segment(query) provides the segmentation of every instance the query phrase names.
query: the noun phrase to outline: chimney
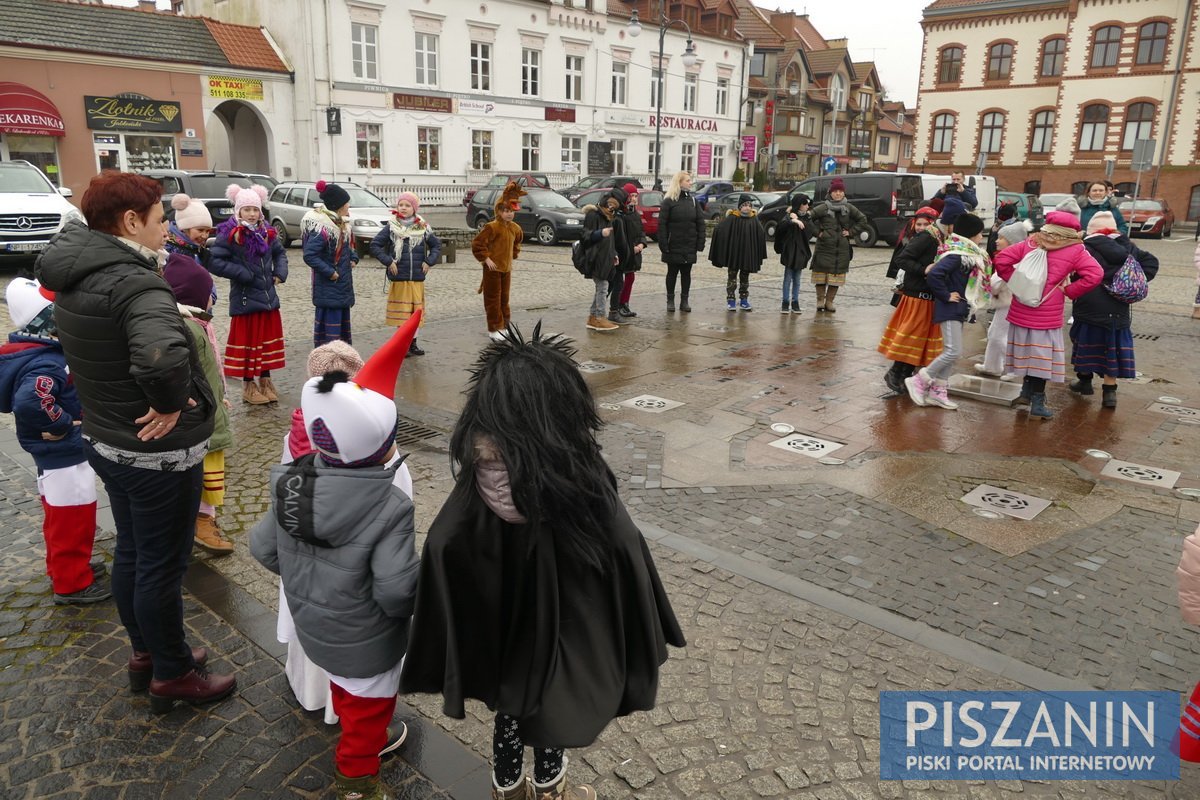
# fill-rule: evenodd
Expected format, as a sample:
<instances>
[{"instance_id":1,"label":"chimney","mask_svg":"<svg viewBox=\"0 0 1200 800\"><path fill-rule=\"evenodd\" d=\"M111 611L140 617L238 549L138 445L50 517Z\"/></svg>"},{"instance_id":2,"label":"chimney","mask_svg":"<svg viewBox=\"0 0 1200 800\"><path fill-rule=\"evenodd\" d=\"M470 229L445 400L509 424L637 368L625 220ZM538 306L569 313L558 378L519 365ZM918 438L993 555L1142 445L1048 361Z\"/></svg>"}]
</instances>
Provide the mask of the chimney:
<instances>
[{"instance_id":1,"label":"chimney","mask_svg":"<svg viewBox=\"0 0 1200 800\"><path fill-rule=\"evenodd\" d=\"M145 12L156 13L158 9L156 0L138 0L138 9Z\"/></svg>"},{"instance_id":2,"label":"chimney","mask_svg":"<svg viewBox=\"0 0 1200 800\"><path fill-rule=\"evenodd\" d=\"M826 41L830 49L848 49L848 38L842 38L838 39L827 39Z\"/></svg>"}]
</instances>

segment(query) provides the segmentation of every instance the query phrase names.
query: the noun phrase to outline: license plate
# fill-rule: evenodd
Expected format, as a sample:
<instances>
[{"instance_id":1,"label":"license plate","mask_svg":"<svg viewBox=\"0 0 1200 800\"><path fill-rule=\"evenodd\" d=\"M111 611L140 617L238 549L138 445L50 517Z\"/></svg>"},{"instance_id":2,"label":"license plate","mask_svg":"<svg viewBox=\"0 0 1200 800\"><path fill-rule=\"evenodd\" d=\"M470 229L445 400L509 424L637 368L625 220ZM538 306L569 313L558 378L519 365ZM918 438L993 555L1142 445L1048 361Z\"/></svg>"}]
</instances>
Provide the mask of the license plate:
<instances>
[{"instance_id":1,"label":"license plate","mask_svg":"<svg viewBox=\"0 0 1200 800\"><path fill-rule=\"evenodd\" d=\"M45 243L35 242L30 243L9 243L6 248L10 252L39 252L45 248Z\"/></svg>"}]
</instances>

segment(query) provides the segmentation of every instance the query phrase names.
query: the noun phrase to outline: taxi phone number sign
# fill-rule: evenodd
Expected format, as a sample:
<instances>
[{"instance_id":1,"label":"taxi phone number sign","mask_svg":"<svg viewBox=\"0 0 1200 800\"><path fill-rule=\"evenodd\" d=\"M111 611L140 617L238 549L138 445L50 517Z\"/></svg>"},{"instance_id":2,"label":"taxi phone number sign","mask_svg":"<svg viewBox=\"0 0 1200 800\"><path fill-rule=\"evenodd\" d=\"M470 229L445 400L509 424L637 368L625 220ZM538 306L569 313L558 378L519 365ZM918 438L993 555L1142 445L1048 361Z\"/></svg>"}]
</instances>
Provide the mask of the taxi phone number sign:
<instances>
[{"instance_id":1,"label":"taxi phone number sign","mask_svg":"<svg viewBox=\"0 0 1200 800\"><path fill-rule=\"evenodd\" d=\"M264 100L262 80L257 79L250 79L216 75L209 75L208 80L208 92L210 97L225 99L254 100Z\"/></svg>"}]
</instances>

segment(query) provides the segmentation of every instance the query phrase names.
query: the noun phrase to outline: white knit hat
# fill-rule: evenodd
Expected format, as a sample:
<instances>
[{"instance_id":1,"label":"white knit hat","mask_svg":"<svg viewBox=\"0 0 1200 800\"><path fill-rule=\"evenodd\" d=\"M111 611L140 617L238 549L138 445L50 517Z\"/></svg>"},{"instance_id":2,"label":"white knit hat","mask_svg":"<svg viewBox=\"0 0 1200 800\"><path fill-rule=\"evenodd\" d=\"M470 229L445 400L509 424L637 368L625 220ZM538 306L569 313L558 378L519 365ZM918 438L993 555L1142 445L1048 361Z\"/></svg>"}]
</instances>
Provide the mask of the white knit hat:
<instances>
[{"instance_id":1,"label":"white knit hat","mask_svg":"<svg viewBox=\"0 0 1200 800\"><path fill-rule=\"evenodd\" d=\"M212 228L213 223L210 211L204 203L198 200L194 200L184 193L178 193L171 199L171 205L176 211L174 220L176 225L181 231L199 227Z\"/></svg>"},{"instance_id":2,"label":"white knit hat","mask_svg":"<svg viewBox=\"0 0 1200 800\"><path fill-rule=\"evenodd\" d=\"M54 303L54 293L40 285L37 281L23 278L16 278L7 286L6 299L8 306L8 312L16 329L20 330L25 328L44 310Z\"/></svg>"},{"instance_id":3,"label":"white knit hat","mask_svg":"<svg viewBox=\"0 0 1200 800\"><path fill-rule=\"evenodd\" d=\"M245 207L253 207L261 210L263 203L267 200L268 193L265 188L256 184L249 187L242 187L237 184L230 184L226 191L226 196L234 205L233 217L237 218L241 209Z\"/></svg>"}]
</instances>

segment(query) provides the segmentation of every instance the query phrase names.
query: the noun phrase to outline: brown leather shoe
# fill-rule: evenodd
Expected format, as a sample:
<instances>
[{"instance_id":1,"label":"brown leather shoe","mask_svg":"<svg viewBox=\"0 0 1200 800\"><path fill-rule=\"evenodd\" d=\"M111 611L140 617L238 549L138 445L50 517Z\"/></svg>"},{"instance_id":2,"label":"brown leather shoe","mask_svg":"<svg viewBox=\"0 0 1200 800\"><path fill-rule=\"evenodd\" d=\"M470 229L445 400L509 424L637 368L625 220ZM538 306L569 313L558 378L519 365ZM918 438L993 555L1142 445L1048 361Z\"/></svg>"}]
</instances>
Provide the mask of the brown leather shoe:
<instances>
[{"instance_id":1,"label":"brown leather shoe","mask_svg":"<svg viewBox=\"0 0 1200 800\"><path fill-rule=\"evenodd\" d=\"M131 691L136 692L146 691L149 687L153 676L152 658L150 653L135 650L129 658L127 666ZM190 649L192 658L196 666L202 667L207 663L209 653L205 647L195 647Z\"/></svg>"},{"instance_id":2,"label":"brown leather shoe","mask_svg":"<svg viewBox=\"0 0 1200 800\"><path fill-rule=\"evenodd\" d=\"M236 688L236 678L232 675L219 675L211 674L203 667L199 666L178 678L169 680L152 680L149 687L150 695L151 711L156 714L168 713L173 707L177 700L195 705L220 700L230 695Z\"/></svg>"},{"instance_id":3,"label":"brown leather shoe","mask_svg":"<svg viewBox=\"0 0 1200 800\"><path fill-rule=\"evenodd\" d=\"M270 402L274 403L279 401L278 394L271 378L263 376L259 379L258 383L261 394Z\"/></svg>"},{"instance_id":4,"label":"brown leather shoe","mask_svg":"<svg viewBox=\"0 0 1200 800\"><path fill-rule=\"evenodd\" d=\"M254 381L244 381L243 402L253 405L258 405L267 404L271 401L262 393L257 385Z\"/></svg>"},{"instance_id":5,"label":"brown leather shoe","mask_svg":"<svg viewBox=\"0 0 1200 800\"><path fill-rule=\"evenodd\" d=\"M230 541L223 537L214 517L200 512L197 516L195 527L195 544L207 552L217 555L230 555L234 550L234 544Z\"/></svg>"}]
</instances>

